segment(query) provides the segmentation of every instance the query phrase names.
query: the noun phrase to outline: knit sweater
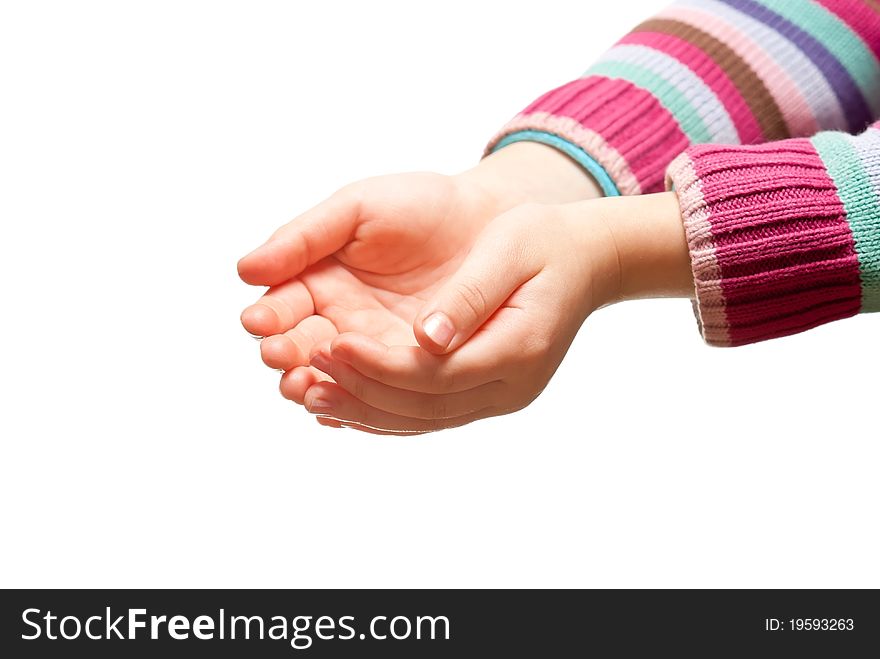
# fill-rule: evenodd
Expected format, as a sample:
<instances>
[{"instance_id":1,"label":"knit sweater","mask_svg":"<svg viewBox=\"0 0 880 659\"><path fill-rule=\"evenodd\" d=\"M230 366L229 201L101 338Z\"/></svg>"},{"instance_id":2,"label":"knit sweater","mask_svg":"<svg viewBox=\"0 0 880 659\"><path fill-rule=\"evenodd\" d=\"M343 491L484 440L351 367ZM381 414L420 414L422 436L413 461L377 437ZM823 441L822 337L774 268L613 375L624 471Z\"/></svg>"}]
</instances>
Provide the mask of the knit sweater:
<instances>
[{"instance_id":1,"label":"knit sweater","mask_svg":"<svg viewBox=\"0 0 880 659\"><path fill-rule=\"evenodd\" d=\"M555 146L585 167L608 195L650 193L674 188L681 206L695 282L695 308L704 338L713 345L733 346L791 334L865 311L880 311L880 122L867 127L880 116L880 2L875 0L682 0L635 28L578 79L545 93L512 119L490 142L487 153L523 139Z\"/></svg>"}]
</instances>

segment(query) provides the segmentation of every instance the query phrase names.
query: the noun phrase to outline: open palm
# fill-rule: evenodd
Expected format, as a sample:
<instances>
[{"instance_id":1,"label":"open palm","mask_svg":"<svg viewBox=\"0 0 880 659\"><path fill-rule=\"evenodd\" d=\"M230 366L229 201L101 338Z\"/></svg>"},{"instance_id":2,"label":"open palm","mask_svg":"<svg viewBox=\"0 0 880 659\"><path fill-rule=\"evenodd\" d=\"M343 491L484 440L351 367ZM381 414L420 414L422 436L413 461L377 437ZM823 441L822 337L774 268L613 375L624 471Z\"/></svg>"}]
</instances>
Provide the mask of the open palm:
<instances>
[{"instance_id":1,"label":"open palm","mask_svg":"<svg viewBox=\"0 0 880 659\"><path fill-rule=\"evenodd\" d=\"M285 371L306 365L311 351L343 332L360 332L389 345L416 345L412 325L422 305L456 269L487 222L504 209L486 190L452 177L427 172L373 178L348 186L280 229L266 243L239 262L239 274L246 283L271 286L267 292L241 315L246 330L264 338L260 350L266 364ZM304 385L320 374L303 372Z\"/></svg>"}]
</instances>

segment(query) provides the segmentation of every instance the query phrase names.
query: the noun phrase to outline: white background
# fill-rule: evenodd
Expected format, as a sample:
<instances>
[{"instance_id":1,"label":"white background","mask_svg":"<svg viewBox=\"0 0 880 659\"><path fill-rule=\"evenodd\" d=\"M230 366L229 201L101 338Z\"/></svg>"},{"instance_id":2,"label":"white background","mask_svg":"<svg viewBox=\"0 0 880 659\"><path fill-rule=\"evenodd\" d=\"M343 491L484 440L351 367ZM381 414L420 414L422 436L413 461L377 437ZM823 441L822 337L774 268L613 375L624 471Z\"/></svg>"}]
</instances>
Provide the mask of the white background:
<instances>
[{"instance_id":1,"label":"white background","mask_svg":"<svg viewBox=\"0 0 880 659\"><path fill-rule=\"evenodd\" d=\"M288 219L351 179L392 171L431 169L451 173L473 165L492 132L536 95L579 74L612 42L663 3L530 2L152 2L4 3L0 15L0 281L2 285L0 515L0 586L330 587L335 586L880 587L878 380L880 318L865 316L829 325L803 335L740 349L712 349L702 345L686 300L635 302L600 311L588 321L546 393L525 412L422 438L383 438L324 428L277 393L277 374L260 364L257 344L240 329L238 313L259 294L237 280L235 261Z\"/></svg>"}]
</instances>

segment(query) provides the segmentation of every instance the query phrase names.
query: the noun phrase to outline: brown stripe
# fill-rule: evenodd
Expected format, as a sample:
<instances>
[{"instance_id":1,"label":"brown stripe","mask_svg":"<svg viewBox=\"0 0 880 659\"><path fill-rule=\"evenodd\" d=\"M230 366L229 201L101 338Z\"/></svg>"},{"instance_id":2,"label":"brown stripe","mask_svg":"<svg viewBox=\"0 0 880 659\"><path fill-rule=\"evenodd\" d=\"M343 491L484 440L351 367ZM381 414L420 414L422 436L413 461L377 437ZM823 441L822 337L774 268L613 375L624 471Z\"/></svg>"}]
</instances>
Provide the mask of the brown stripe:
<instances>
[{"instance_id":1,"label":"brown stripe","mask_svg":"<svg viewBox=\"0 0 880 659\"><path fill-rule=\"evenodd\" d=\"M876 12L880 13L880 2L877 1L879 0L865 0L867 5Z\"/></svg>"},{"instance_id":2,"label":"brown stripe","mask_svg":"<svg viewBox=\"0 0 880 659\"><path fill-rule=\"evenodd\" d=\"M786 138L790 136L783 116L774 98L761 79L749 65L727 45L701 30L682 22L669 19L652 19L637 26L632 32L654 32L674 36L686 41L704 51L728 76L739 91L761 127L764 138L768 141Z\"/></svg>"}]
</instances>

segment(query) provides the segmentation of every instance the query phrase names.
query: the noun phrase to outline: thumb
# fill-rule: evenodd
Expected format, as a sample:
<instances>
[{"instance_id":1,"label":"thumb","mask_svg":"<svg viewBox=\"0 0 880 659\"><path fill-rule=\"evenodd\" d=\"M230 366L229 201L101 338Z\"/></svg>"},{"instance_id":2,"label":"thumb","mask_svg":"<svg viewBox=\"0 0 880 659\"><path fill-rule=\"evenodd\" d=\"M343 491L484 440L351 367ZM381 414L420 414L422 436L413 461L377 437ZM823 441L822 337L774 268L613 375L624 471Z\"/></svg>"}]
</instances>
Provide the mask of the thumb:
<instances>
[{"instance_id":1,"label":"thumb","mask_svg":"<svg viewBox=\"0 0 880 659\"><path fill-rule=\"evenodd\" d=\"M414 323L414 333L420 345L430 352L444 355L466 342L479 327L484 324L521 284L532 278L541 269L534 267L526 242L509 233L501 235L497 231L483 233L465 260L447 283L423 306Z\"/></svg>"}]
</instances>

